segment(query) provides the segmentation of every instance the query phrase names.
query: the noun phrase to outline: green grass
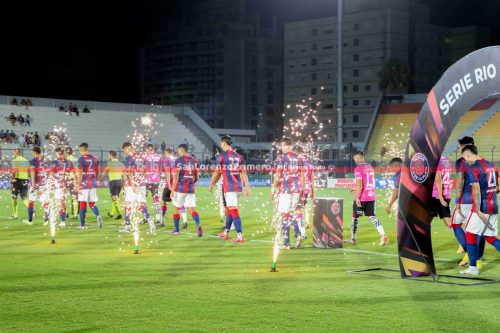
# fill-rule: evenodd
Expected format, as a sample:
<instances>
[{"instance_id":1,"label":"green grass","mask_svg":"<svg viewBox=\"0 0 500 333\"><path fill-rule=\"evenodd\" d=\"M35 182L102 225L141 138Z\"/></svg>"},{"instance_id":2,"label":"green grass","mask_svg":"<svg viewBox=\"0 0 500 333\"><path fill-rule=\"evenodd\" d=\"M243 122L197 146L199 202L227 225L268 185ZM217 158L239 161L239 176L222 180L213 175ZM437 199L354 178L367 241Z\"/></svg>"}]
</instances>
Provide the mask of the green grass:
<instances>
[{"instance_id":1,"label":"green grass","mask_svg":"<svg viewBox=\"0 0 500 333\"><path fill-rule=\"evenodd\" d=\"M105 229L97 230L94 216L89 217L89 230L80 233L71 226L57 232L57 245L51 245L47 227L43 227L39 218L33 227L6 220L10 212L7 190L0 192L2 209L0 213L0 332L327 332L455 332L462 331L489 332L498 331L499 285L459 286L362 276L347 274L348 270L374 267L397 268L395 218L387 216L379 205L378 213L391 239L390 246L378 247L378 233L365 218L361 219L358 245L347 249L327 250L312 249L308 240L305 248L280 252L277 273L269 273L272 256L271 233L269 223L272 207L268 199L268 189L253 189L253 200L244 199L241 211L247 243L235 244L212 237L221 231L216 208L212 205L213 197L202 187L198 193L199 212L208 237L195 238L192 221L187 233L173 239L163 227L156 236L147 234L147 227L142 228L141 255L132 255L132 236L117 233L119 223L105 219ZM433 230L435 254L439 273L458 274L456 263L461 257L455 253L457 245L451 232L435 219ZM499 257L492 247L488 245L483 277L500 277ZM344 218L349 225L352 194L341 190L321 190L320 196L344 197L346 201ZM104 216L109 206L108 190L100 190L100 208ZM27 216L23 209L21 218Z\"/></svg>"}]
</instances>

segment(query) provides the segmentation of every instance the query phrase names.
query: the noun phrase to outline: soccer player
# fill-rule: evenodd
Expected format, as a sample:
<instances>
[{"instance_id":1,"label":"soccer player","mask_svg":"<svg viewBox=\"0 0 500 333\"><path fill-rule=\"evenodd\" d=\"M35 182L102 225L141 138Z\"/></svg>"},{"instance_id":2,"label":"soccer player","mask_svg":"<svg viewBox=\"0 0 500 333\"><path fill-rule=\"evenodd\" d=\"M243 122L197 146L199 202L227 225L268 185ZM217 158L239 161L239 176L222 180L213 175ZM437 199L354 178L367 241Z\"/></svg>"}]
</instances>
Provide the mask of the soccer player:
<instances>
[{"instance_id":1,"label":"soccer player","mask_svg":"<svg viewBox=\"0 0 500 333\"><path fill-rule=\"evenodd\" d=\"M195 184L199 177L199 172L196 160L188 154L188 148L187 144L180 144L178 147L178 157L175 161L174 166L174 174L172 184L173 192L172 190L171 197L173 202L174 210L173 218L174 222L174 230L171 235L179 235L180 213L180 208L184 206L191 215L197 227L197 233L198 237L202 237L203 233L200 220L199 215L196 211Z\"/></svg>"},{"instance_id":2,"label":"soccer player","mask_svg":"<svg viewBox=\"0 0 500 333\"><path fill-rule=\"evenodd\" d=\"M88 204L97 219L97 224L99 228L102 228L102 218L99 213L99 209L95 204L98 200L97 189L98 169L99 167L97 158L88 153L88 143L83 143L79 145L79 151L81 156L78 160L77 178L76 189L78 192L80 226L76 228L79 230L84 230L87 228L85 224L87 205Z\"/></svg>"},{"instance_id":3,"label":"soccer player","mask_svg":"<svg viewBox=\"0 0 500 333\"><path fill-rule=\"evenodd\" d=\"M29 176L30 163L29 160L24 157L20 148L16 148L14 151L14 157L12 160L12 177L11 184L12 206L12 216L8 219L18 219L18 196L20 196L22 201L27 207L29 203L28 197L29 183L30 174Z\"/></svg>"},{"instance_id":4,"label":"soccer player","mask_svg":"<svg viewBox=\"0 0 500 333\"><path fill-rule=\"evenodd\" d=\"M54 184L55 189L54 194L54 198L59 204L60 227L66 227L66 194L68 190L68 184L70 180L70 175L72 175L74 180L74 171L73 164L65 158L64 152L63 148L59 147L55 149L56 159L50 163L50 173L54 180Z\"/></svg>"},{"instance_id":5,"label":"soccer player","mask_svg":"<svg viewBox=\"0 0 500 333\"><path fill-rule=\"evenodd\" d=\"M432 194L433 200L431 204L431 211L440 217L449 228L451 224L451 213L450 209L451 191L451 177L452 165L450 161L445 157L441 157L438 166L436 173L434 185Z\"/></svg>"},{"instance_id":6,"label":"soccer player","mask_svg":"<svg viewBox=\"0 0 500 333\"><path fill-rule=\"evenodd\" d=\"M452 215L452 222L451 227L457 240L463 251L458 252L465 252L467 251L465 230L461 226L466 221L466 217L469 216L474 203L472 193L472 189L470 175L467 171L467 165L465 159L462 157L457 160L455 165L457 174L456 187L456 197L455 202L456 206ZM466 136L458 140L461 150L467 145L474 145L474 138ZM477 237L479 244L479 258L481 259L484 252L485 242L482 237ZM466 253L459 265L464 266L468 264L468 254ZM478 267L482 268L482 261L478 260Z\"/></svg>"},{"instance_id":7,"label":"soccer player","mask_svg":"<svg viewBox=\"0 0 500 333\"><path fill-rule=\"evenodd\" d=\"M48 222L48 204L49 200L48 193L45 189L45 182L47 167L45 160L43 159L42 152L40 147L36 146L32 150L34 158L30 160L30 189L29 193L28 214L28 220L25 220L22 222L30 225L33 223L34 209L34 205L36 201L40 201L44 209L45 217L45 222Z\"/></svg>"},{"instance_id":8,"label":"soccer player","mask_svg":"<svg viewBox=\"0 0 500 333\"><path fill-rule=\"evenodd\" d=\"M304 170L305 184L303 194L299 201L296 214L297 223L301 234L304 239L308 238L307 237L306 232L306 225L304 222L304 216L307 212L305 210L307 206L308 199L314 200L315 196L314 171L314 167L310 160L304 153L302 147L296 144L294 151L299 157L302 161L302 166Z\"/></svg>"},{"instance_id":9,"label":"soccer player","mask_svg":"<svg viewBox=\"0 0 500 333\"><path fill-rule=\"evenodd\" d=\"M108 214L109 217L115 217L117 220L122 218L122 215L119 200L119 196L122 189L122 182L123 172L125 168L123 163L118 160L116 151L109 151L108 155L109 161L106 167L101 174L100 180L102 181L107 173L108 174L109 182L109 188L112 200L112 206L110 211Z\"/></svg>"},{"instance_id":10,"label":"soccer player","mask_svg":"<svg viewBox=\"0 0 500 333\"><path fill-rule=\"evenodd\" d=\"M146 185L146 196L150 191L152 196L156 215L155 222L158 226L161 222L161 212L158 193L159 189L159 185L161 180L162 164L162 160L161 156L156 152L153 144L147 144L147 152L143 157L145 165L146 177L147 184Z\"/></svg>"},{"instance_id":11,"label":"soccer player","mask_svg":"<svg viewBox=\"0 0 500 333\"><path fill-rule=\"evenodd\" d=\"M353 159L356 165L354 172L356 184L355 193L355 200L353 204L353 210L351 230L351 239L346 241L346 243L355 244L357 240L358 220L360 216L365 215L376 228L380 236L380 246L385 246L388 242L388 238L381 223L375 215L376 198L375 187L375 178L373 166L365 162L363 151L358 151L353 155Z\"/></svg>"},{"instance_id":12,"label":"soccer player","mask_svg":"<svg viewBox=\"0 0 500 333\"><path fill-rule=\"evenodd\" d=\"M474 204L467 217L466 234L467 251L469 259L469 268L465 270L460 271L461 274L478 275L480 270L477 265L477 261L479 249L478 247L477 236L483 236L488 243L492 245L500 252L500 240L497 238L498 234L498 208L497 193L499 192L498 181L498 173L494 165L490 162L478 156L477 146L472 145L466 145L462 150L462 155L465 160L470 166L467 171L471 183L473 199Z\"/></svg>"},{"instance_id":13,"label":"soccer player","mask_svg":"<svg viewBox=\"0 0 500 333\"><path fill-rule=\"evenodd\" d=\"M68 190L70 194L71 206L71 216L73 219L77 219L79 210L78 193L76 189L76 174L70 174L70 178L68 182ZM78 158L73 155L73 150L70 146L65 149L66 155L66 159L73 164L73 169L76 170L78 169Z\"/></svg>"},{"instance_id":14,"label":"soccer player","mask_svg":"<svg viewBox=\"0 0 500 333\"><path fill-rule=\"evenodd\" d=\"M391 210L393 205L396 201L398 199L399 191L399 187L401 175L401 170L403 162L401 158L397 157L395 157L390 161L390 165L391 169L394 173L393 177L392 178L394 185L394 187L392 195L386 208L386 212L389 216L391 214Z\"/></svg>"},{"instance_id":15,"label":"soccer player","mask_svg":"<svg viewBox=\"0 0 500 333\"><path fill-rule=\"evenodd\" d=\"M216 166L209 187L210 193L222 175L223 185L223 194L225 201L225 205L227 213L226 217L225 228L220 236L226 241L233 222L238 236L232 241L236 243L244 242L242 231L242 223L238 209L238 198L241 192L246 196L250 196L251 192L247 174L243 157L232 149L232 138L226 135L221 138L221 147L223 152L218 155L215 160Z\"/></svg>"},{"instance_id":16,"label":"soccer player","mask_svg":"<svg viewBox=\"0 0 500 333\"><path fill-rule=\"evenodd\" d=\"M152 221L147 208L146 193L146 179L143 160L134 150L130 142L126 142L122 145L122 149L125 155L125 169L124 178L125 182L124 191L125 215L125 228L121 229L120 232L130 232L130 225L133 211L134 203L147 222L151 225L153 225L153 221Z\"/></svg>"},{"instance_id":17,"label":"soccer player","mask_svg":"<svg viewBox=\"0 0 500 333\"><path fill-rule=\"evenodd\" d=\"M277 191L278 197L277 212L280 214L282 225L283 249L290 249L290 242L289 238L290 228L293 224L296 238L296 247L300 247L303 239L296 220L293 215L296 211L302 193L305 186L305 179L302 161L296 153L292 151L292 140L285 136L281 141L281 147L282 155L278 158L271 191L271 200L273 201Z\"/></svg>"},{"instance_id":18,"label":"soccer player","mask_svg":"<svg viewBox=\"0 0 500 333\"><path fill-rule=\"evenodd\" d=\"M171 201L171 192L173 180L173 166L175 162L176 157L174 155L174 151L170 146L164 150L164 157L162 161L162 166L164 174L164 182L165 184L163 188L162 194L162 198L161 207L162 217L160 227L163 227L165 222L165 218L168 208L167 203Z\"/></svg>"}]
</instances>

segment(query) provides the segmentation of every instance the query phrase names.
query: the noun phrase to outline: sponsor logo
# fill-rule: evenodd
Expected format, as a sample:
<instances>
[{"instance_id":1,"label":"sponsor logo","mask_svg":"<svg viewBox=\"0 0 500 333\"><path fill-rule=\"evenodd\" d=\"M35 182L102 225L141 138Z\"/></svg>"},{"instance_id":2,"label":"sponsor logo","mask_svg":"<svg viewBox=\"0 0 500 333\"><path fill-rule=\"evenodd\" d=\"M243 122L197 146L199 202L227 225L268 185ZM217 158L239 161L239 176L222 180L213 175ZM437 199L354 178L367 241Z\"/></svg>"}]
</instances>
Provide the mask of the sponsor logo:
<instances>
[{"instance_id":1,"label":"sponsor logo","mask_svg":"<svg viewBox=\"0 0 500 333\"><path fill-rule=\"evenodd\" d=\"M331 207L331 211L333 215L338 215L340 212L341 207L339 203L339 202L336 201L332 203Z\"/></svg>"},{"instance_id":2,"label":"sponsor logo","mask_svg":"<svg viewBox=\"0 0 500 333\"><path fill-rule=\"evenodd\" d=\"M413 180L418 183L422 183L426 181L429 175L429 163L427 158L424 154L420 153L416 153L412 158L410 164L410 173Z\"/></svg>"}]
</instances>

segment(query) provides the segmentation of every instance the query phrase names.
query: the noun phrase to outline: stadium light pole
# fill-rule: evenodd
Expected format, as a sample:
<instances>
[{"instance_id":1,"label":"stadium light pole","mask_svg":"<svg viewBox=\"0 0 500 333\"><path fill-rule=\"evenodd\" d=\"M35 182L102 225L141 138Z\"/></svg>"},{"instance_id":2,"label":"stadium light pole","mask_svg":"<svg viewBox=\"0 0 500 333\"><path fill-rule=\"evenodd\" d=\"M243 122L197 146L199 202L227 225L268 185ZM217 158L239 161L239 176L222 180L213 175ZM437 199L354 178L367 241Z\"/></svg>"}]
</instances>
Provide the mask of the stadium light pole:
<instances>
[{"instance_id":1,"label":"stadium light pole","mask_svg":"<svg viewBox=\"0 0 500 333\"><path fill-rule=\"evenodd\" d=\"M341 150L341 146L343 142L343 38L342 34L343 18L343 0L338 0L337 27L338 32L337 35L337 48L338 52L337 71L337 136L338 140L339 150Z\"/></svg>"}]
</instances>

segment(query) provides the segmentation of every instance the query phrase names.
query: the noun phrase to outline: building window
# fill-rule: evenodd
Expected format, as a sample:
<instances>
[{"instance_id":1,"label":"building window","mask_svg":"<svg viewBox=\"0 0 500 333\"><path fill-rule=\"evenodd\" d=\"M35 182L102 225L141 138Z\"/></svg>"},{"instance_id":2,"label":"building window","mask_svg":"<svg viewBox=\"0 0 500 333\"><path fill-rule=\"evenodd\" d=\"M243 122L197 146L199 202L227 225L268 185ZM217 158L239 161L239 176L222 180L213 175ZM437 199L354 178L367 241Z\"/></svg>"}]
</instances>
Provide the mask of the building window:
<instances>
[{"instance_id":1,"label":"building window","mask_svg":"<svg viewBox=\"0 0 500 333\"><path fill-rule=\"evenodd\" d=\"M224 81L222 80L218 80L217 83L217 89L224 89Z\"/></svg>"},{"instance_id":2,"label":"building window","mask_svg":"<svg viewBox=\"0 0 500 333\"><path fill-rule=\"evenodd\" d=\"M354 55L353 53L353 61L357 62L358 60L359 62L359 54L355 53Z\"/></svg>"},{"instance_id":3,"label":"building window","mask_svg":"<svg viewBox=\"0 0 500 333\"><path fill-rule=\"evenodd\" d=\"M358 92L359 90L359 85L355 84L354 86L353 84L353 92Z\"/></svg>"},{"instance_id":4,"label":"building window","mask_svg":"<svg viewBox=\"0 0 500 333\"><path fill-rule=\"evenodd\" d=\"M311 50L313 51L317 50L317 44L315 43L314 42L311 46Z\"/></svg>"},{"instance_id":5,"label":"building window","mask_svg":"<svg viewBox=\"0 0 500 333\"><path fill-rule=\"evenodd\" d=\"M273 90L274 88L274 82L272 81L268 81L267 84L267 89L269 90Z\"/></svg>"},{"instance_id":6,"label":"building window","mask_svg":"<svg viewBox=\"0 0 500 333\"><path fill-rule=\"evenodd\" d=\"M345 131L343 134L343 138L346 139L347 139L347 134Z\"/></svg>"},{"instance_id":7,"label":"building window","mask_svg":"<svg viewBox=\"0 0 500 333\"><path fill-rule=\"evenodd\" d=\"M353 41L353 46L359 46L359 39L358 38L354 38Z\"/></svg>"},{"instance_id":8,"label":"building window","mask_svg":"<svg viewBox=\"0 0 500 333\"><path fill-rule=\"evenodd\" d=\"M364 102L364 106L371 106L371 100L369 99L365 99Z\"/></svg>"},{"instance_id":9,"label":"building window","mask_svg":"<svg viewBox=\"0 0 500 333\"><path fill-rule=\"evenodd\" d=\"M317 65L317 59L316 58L312 58L311 61L311 65Z\"/></svg>"},{"instance_id":10,"label":"building window","mask_svg":"<svg viewBox=\"0 0 500 333\"><path fill-rule=\"evenodd\" d=\"M354 31L356 31L360 30L360 24L358 23L354 23L353 28Z\"/></svg>"},{"instance_id":11,"label":"building window","mask_svg":"<svg viewBox=\"0 0 500 333\"><path fill-rule=\"evenodd\" d=\"M317 73L311 73L311 80L317 80Z\"/></svg>"},{"instance_id":12,"label":"building window","mask_svg":"<svg viewBox=\"0 0 500 333\"><path fill-rule=\"evenodd\" d=\"M256 81L252 81L251 84L251 90L253 91L257 91L258 89L258 82Z\"/></svg>"},{"instance_id":13,"label":"building window","mask_svg":"<svg viewBox=\"0 0 500 333\"><path fill-rule=\"evenodd\" d=\"M265 71L266 75L266 78L272 78L274 76L274 72L273 69L268 68L267 67Z\"/></svg>"},{"instance_id":14,"label":"building window","mask_svg":"<svg viewBox=\"0 0 500 333\"><path fill-rule=\"evenodd\" d=\"M353 77L358 77L359 75L359 69L353 69Z\"/></svg>"},{"instance_id":15,"label":"building window","mask_svg":"<svg viewBox=\"0 0 500 333\"><path fill-rule=\"evenodd\" d=\"M353 138L358 138L359 136L359 132L356 130L354 130L352 134Z\"/></svg>"},{"instance_id":16,"label":"building window","mask_svg":"<svg viewBox=\"0 0 500 333\"><path fill-rule=\"evenodd\" d=\"M321 108L326 109L333 109L333 104L323 104L323 107Z\"/></svg>"},{"instance_id":17,"label":"building window","mask_svg":"<svg viewBox=\"0 0 500 333\"><path fill-rule=\"evenodd\" d=\"M258 95L254 94L251 95L251 100L252 104L258 104Z\"/></svg>"},{"instance_id":18,"label":"building window","mask_svg":"<svg viewBox=\"0 0 500 333\"><path fill-rule=\"evenodd\" d=\"M217 101L220 102L224 102L224 94L223 92L219 92L217 95Z\"/></svg>"},{"instance_id":19,"label":"building window","mask_svg":"<svg viewBox=\"0 0 500 333\"><path fill-rule=\"evenodd\" d=\"M267 96L267 103L270 104L274 103L274 96L270 94L268 95Z\"/></svg>"},{"instance_id":20,"label":"building window","mask_svg":"<svg viewBox=\"0 0 500 333\"><path fill-rule=\"evenodd\" d=\"M324 30L323 34L333 34L334 30L332 29L326 29L328 30Z\"/></svg>"},{"instance_id":21,"label":"building window","mask_svg":"<svg viewBox=\"0 0 500 333\"><path fill-rule=\"evenodd\" d=\"M258 116L258 109L257 107L253 107L252 106L251 111L252 116Z\"/></svg>"},{"instance_id":22,"label":"building window","mask_svg":"<svg viewBox=\"0 0 500 333\"><path fill-rule=\"evenodd\" d=\"M371 90L371 86L369 85L365 85L364 90L366 92L372 91Z\"/></svg>"},{"instance_id":23,"label":"building window","mask_svg":"<svg viewBox=\"0 0 500 333\"><path fill-rule=\"evenodd\" d=\"M357 115L353 115L353 123L358 123L359 121L359 116Z\"/></svg>"},{"instance_id":24,"label":"building window","mask_svg":"<svg viewBox=\"0 0 500 333\"><path fill-rule=\"evenodd\" d=\"M355 99L353 101L353 106L358 106L359 104L359 100Z\"/></svg>"},{"instance_id":25,"label":"building window","mask_svg":"<svg viewBox=\"0 0 500 333\"><path fill-rule=\"evenodd\" d=\"M311 30L311 32L312 36L317 36L317 29L315 28Z\"/></svg>"},{"instance_id":26,"label":"building window","mask_svg":"<svg viewBox=\"0 0 500 333\"><path fill-rule=\"evenodd\" d=\"M274 109L272 107L268 107L266 110L266 112L267 116L272 117L274 114Z\"/></svg>"},{"instance_id":27,"label":"building window","mask_svg":"<svg viewBox=\"0 0 500 333\"><path fill-rule=\"evenodd\" d=\"M316 95L317 93L317 88L313 87L312 89L311 87L311 95Z\"/></svg>"},{"instance_id":28,"label":"building window","mask_svg":"<svg viewBox=\"0 0 500 333\"><path fill-rule=\"evenodd\" d=\"M343 92L346 93L348 92L348 87L349 86L345 85L343 87Z\"/></svg>"}]
</instances>

